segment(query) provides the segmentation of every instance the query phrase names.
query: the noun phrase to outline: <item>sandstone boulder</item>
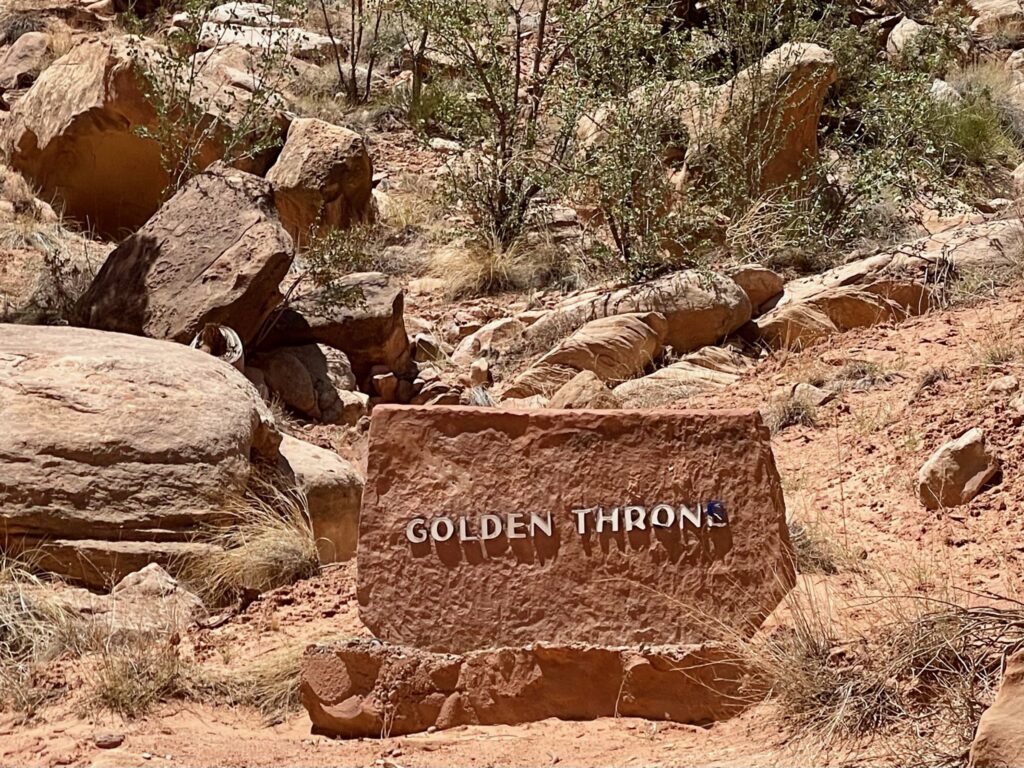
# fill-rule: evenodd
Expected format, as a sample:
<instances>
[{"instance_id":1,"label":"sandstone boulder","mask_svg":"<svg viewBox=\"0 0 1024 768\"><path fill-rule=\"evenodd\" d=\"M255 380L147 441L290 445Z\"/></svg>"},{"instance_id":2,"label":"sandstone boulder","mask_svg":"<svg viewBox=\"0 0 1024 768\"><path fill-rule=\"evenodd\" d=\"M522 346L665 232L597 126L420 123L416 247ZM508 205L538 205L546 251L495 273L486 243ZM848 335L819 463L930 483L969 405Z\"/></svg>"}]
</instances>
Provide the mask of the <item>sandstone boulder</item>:
<instances>
[{"instance_id":1,"label":"sandstone boulder","mask_svg":"<svg viewBox=\"0 0 1024 768\"><path fill-rule=\"evenodd\" d=\"M333 452L287 435L282 435L280 450L283 470L305 497L321 563L328 563L347 560L353 557L356 550L360 504L363 485L362 477L353 465Z\"/></svg>"},{"instance_id":2,"label":"sandstone boulder","mask_svg":"<svg viewBox=\"0 0 1024 768\"><path fill-rule=\"evenodd\" d=\"M345 228L364 220L371 214L372 165L363 138L353 131L312 118L299 118L291 123L284 146L276 162L266 176L274 190L274 198L283 224L300 247L315 233L323 230Z\"/></svg>"},{"instance_id":3,"label":"sandstone boulder","mask_svg":"<svg viewBox=\"0 0 1024 768\"><path fill-rule=\"evenodd\" d=\"M728 276L737 283L747 296L752 306L752 313L755 317L770 308L771 303L781 297L786 283L780 274L757 264L745 264L729 270Z\"/></svg>"},{"instance_id":4,"label":"sandstone boulder","mask_svg":"<svg viewBox=\"0 0 1024 768\"><path fill-rule=\"evenodd\" d=\"M720 341L751 319L751 304L746 294L734 281L721 275L690 270L610 291L591 291L572 297L531 324L523 334L528 339L556 335L560 328L577 328L589 320L620 314L658 312L666 318L667 328L663 342L681 354Z\"/></svg>"},{"instance_id":5,"label":"sandstone boulder","mask_svg":"<svg viewBox=\"0 0 1024 768\"><path fill-rule=\"evenodd\" d=\"M955 440L948 442L935 451L922 467L918 476L918 490L921 501L929 510L957 506L970 502L999 471L1000 462L986 445L984 433L980 428L973 428Z\"/></svg>"},{"instance_id":6,"label":"sandstone boulder","mask_svg":"<svg viewBox=\"0 0 1024 768\"><path fill-rule=\"evenodd\" d=\"M741 72L722 88L717 98L713 131L743 137L744 142L754 149L761 188L765 190L800 179L817 159L817 132L825 95L837 75L834 57L830 51L811 43L786 43L770 53L759 63ZM701 161L688 151L687 166L699 165ZM704 151L714 151L714 141Z\"/></svg>"},{"instance_id":7,"label":"sandstone boulder","mask_svg":"<svg viewBox=\"0 0 1024 768\"><path fill-rule=\"evenodd\" d=\"M886 44L886 52L893 56L897 56L905 51L907 48L926 28L921 24L908 17L903 17L893 28L889 34Z\"/></svg>"},{"instance_id":8,"label":"sandstone boulder","mask_svg":"<svg viewBox=\"0 0 1024 768\"><path fill-rule=\"evenodd\" d=\"M677 362L639 378L624 382L613 389L615 397L626 407L641 408L664 407L676 401L704 391L724 388L734 385L749 366L748 362L734 351L716 347L707 347L685 356Z\"/></svg>"},{"instance_id":9,"label":"sandstone boulder","mask_svg":"<svg viewBox=\"0 0 1024 768\"><path fill-rule=\"evenodd\" d=\"M479 357L494 357L507 350L519 340L528 326L517 318L507 317L489 322L461 340L451 356L452 363L460 367L466 367Z\"/></svg>"},{"instance_id":10,"label":"sandstone boulder","mask_svg":"<svg viewBox=\"0 0 1024 768\"><path fill-rule=\"evenodd\" d=\"M263 383L272 394L276 394L285 405L313 420L331 424L355 424L365 413L365 407L360 407L360 398L347 398L343 394L356 389L356 379L345 353L324 345L309 344L295 347L284 347L260 353L252 358L250 367L261 372Z\"/></svg>"},{"instance_id":11,"label":"sandstone boulder","mask_svg":"<svg viewBox=\"0 0 1024 768\"><path fill-rule=\"evenodd\" d=\"M371 419L368 471L360 520L357 593L361 621L382 641L440 651L463 652L471 649L530 643L668 644L706 641L711 625L751 633L792 586L793 575L782 491L766 428L754 411L518 410L465 407L377 406ZM483 456L501 456L501 473L479 458Z\"/></svg>"},{"instance_id":12,"label":"sandstone boulder","mask_svg":"<svg viewBox=\"0 0 1024 768\"><path fill-rule=\"evenodd\" d=\"M1004 675L994 702L982 715L970 750L969 763L970 768L1002 768L1024 765L1024 651L1017 651L1007 661Z\"/></svg>"},{"instance_id":13,"label":"sandstone boulder","mask_svg":"<svg viewBox=\"0 0 1024 768\"><path fill-rule=\"evenodd\" d=\"M773 348L798 349L806 347L826 337L856 328L900 321L910 316L921 314L931 306L931 292L926 284L914 281L878 280L865 285L851 285L831 287L819 291L803 299L781 304L756 321L756 336Z\"/></svg>"},{"instance_id":14,"label":"sandstone boulder","mask_svg":"<svg viewBox=\"0 0 1024 768\"><path fill-rule=\"evenodd\" d=\"M362 384L375 366L382 366L397 373L405 373L411 362L411 350L404 322L404 293L398 281L382 273L356 273L344 277L329 285L300 294L273 322L262 345L264 349L318 343L343 351L348 358L357 380Z\"/></svg>"},{"instance_id":15,"label":"sandstone boulder","mask_svg":"<svg viewBox=\"0 0 1024 768\"><path fill-rule=\"evenodd\" d=\"M48 61L51 40L50 35L44 32L29 32L22 35L11 45L0 59L0 93L6 90L28 87L33 83L45 67Z\"/></svg>"},{"instance_id":16,"label":"sandstone boulder","mask_svg":"<svg viewBox=\"0 0 1024 768\"><path fill-rule=\"evenodd\" d=\"M523 398L538 394L551 395L581 371L591 371L603 382L619 382L643 372L661 352L663 339L667 330L667 324L663 315L654 312L643 314L623 314L600 318L589 322L536 361L502 392L502 397Z\"/></svg>"},{"instance_id":17,"label":"sandstone boulder","mask_svg":"<svg viewBox=\"0 0 1024 768\"><path fill-rule=\"evenodd\" d=\"M292 243L273 212L270 186L261 178L218 164L193 179L161 208L149 222L112 252L77 306L80 323L88 327L143 335L187 343L209 322L229 326L247 344L282 299L278 289L292 262Z\"/></svg>"},{"instance_id":18,"label":"sandstone boulder","mask_svg":"<svg viewBox=\"0 0 1024 768\"><path fill-rule=\"evenodd\" d=\"M552 409L604 409L620 407L619 401L612 393L601 378L594 371L584 370L577 374L569 381L556 391L546 406Z\"/></svg>"},{"instance_id":19,"label":"sandstone boulder","mask_svg":"<svg viewBox=\"0 0 1024 768\"><path fill-rule=\"evenodd\" d=\"M985 37L998 36L1010 43L1014 43L1024 39L1024 6L1017 0L967 0L967 8L974 17L970 29L976 36Z\"/></svg>"},{"instance_id":20,"label":"sandstone boulder","mask_svg":"<svg viewBox=\"0 0 1024 768\"><path fill-rule=\"evenodd\" d=\"M727 650L711 645L630 648L589 646L580 644L539 644L474 651L461 655L431 653L414 648L386 646L373 641L357 640L333 646L309 646L302 660L301 700L312 718L314 732L345 737L395 736L463 725L515 725L555 717L572 721L621 716L704 724L729 717L744 708L740 694L742 670Z\"/></svg>"},{"instance_id":21,"label":"sandstone boulder","mask_svg":"<svg viewBox=\"0 0 1024 768\"><path fill-rule=\"evenodd\" d=\"M276 460L279 438L268 410L244 376L228 364L186 346L132 336L76 328L0 325L0 404L4 425L0 433L0 537L11 550L40 549L43 568L92 585L110 584L151 562L164 563L202 547L189 541L197 527L222 521L226 496L244 487L249 479L251 454Z\"/></svg>"},{"instance_id":22,"label":"sandstone boulder","mask_svg":"<svg viewBox=\"0 0 1024 768\"><path fill-rule=\"evenodd\" d=\"M140 227L159 207L170 184L158 141L139 132L156 127L156 112L145 96L146 86L139 62L148 60L147 71L159 72L159 49L124 38L84 41L48 67L13 108L3 144L11 166L23 173L47 199L58 201L65 215L107 239L117 240ZM195 106L204 117L204 134L210 137L197 151L194 164L203 169L223 155L222 138L230 121L229 110L219 109L222 104L240 105L252 95L242 89L220 83L206 87L204 79L194 88ZM244 167L262 173L268 167L255 160Z\"/></svg>"}]
</instances>

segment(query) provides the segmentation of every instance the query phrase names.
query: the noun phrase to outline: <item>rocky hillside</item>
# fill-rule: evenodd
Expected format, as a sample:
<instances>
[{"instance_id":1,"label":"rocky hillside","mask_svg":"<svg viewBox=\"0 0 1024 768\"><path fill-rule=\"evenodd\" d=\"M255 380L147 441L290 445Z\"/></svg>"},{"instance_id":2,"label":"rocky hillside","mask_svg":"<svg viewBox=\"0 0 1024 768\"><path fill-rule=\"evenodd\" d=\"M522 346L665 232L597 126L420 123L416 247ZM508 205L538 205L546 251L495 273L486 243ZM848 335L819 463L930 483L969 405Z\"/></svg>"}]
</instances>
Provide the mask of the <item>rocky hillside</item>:
<instances>
[{"instance_id":1,"label":"rocky hillside","mask_svg":"<svg viewBox=\"0 0 1024 768\"><path fill-rule=\"evenodd\" d=\"M216 2L212 0L8 0L0 10L0 684L0 762L48 765L164 763L451 765L589 763L1000 765L1024 763L1019 731L1020 557L1024 271L1024 10L1017 3L818 0L631 3L461 0ZM383 658L357 608L356 545L387 540L358 532L373 410L388 405L500 408L488 413L755 408L771 431L797 584L754 636L719 627L714 661L738 673L727 699L673 719L656 682L628 688L623 668L614 717L580 724L535 716L530 683L469 676L488 701L518 701L490 728L465 710L441 733L417 703L421 734L391 737L394 715L366 700L322 707L313 722L368 721L381 740L310 737L310 715L299 711L301 654L308 644L357 638L384 693ZM517 457L481 452L476 460L493 494ZM441 456L449 424L402 446ZM549 695L569 712L586 705L568 676ZM504 651L466 651L468 668L503 669ZM551 473L564 488L588 475L567 463ZM645 645L626 666L669 664ZM443 687L437 670L407 700ZM416 668L449 662L411 653ZM417 476L434 491L454 479ZM396 604L375 621L406 616Z\"/></svg>"}]
</instances>

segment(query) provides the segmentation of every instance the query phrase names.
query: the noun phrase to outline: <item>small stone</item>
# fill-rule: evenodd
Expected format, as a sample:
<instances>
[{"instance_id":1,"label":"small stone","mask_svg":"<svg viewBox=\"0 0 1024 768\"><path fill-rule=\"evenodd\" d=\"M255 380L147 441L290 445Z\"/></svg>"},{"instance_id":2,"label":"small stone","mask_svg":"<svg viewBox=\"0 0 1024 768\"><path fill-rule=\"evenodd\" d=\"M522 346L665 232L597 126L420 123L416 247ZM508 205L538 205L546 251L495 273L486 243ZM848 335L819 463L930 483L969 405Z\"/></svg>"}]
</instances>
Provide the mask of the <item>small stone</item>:
<instances>
[{"instance_id":1,"label":"small stone","mask_svg":"<svg viewBox=\"0 0 1024 768\"><path fill-rule=\"evenodd\" d=\"M987 447L983 430L974 427L955 440L948 442L935 451L922 467L918 476L918 491L921 502L930 510L952 507L967 503L976 496L981 490L999 471L1000 463Z\"/></svg>"},{"instance_id":2,"label":"small stone","mask_svg":"<svg viewBox=\"0 0 1024 768\"><path fill-rule=\"evenodd\" d=\"M483 358L479 358L470 365L469 380L470 387L478 387L487 385L490 381L490 374L488 361Z\"/></svg>"},{"instance_id":3,"label":"small stone","mask_svg":"<svg viewBox=\"0 0 1024 768\"><path fill-rule=\"evenodd\" d=\"M152 755L148 752L144 752L141 756L143 760L150 760L152 759Z\"/></svg>"},{"instance_id":4,"label":"small stone","mask_svg":"<svg viewBox=\"0 0 1024 768\"><path fill-rule=\"evenodd\" d=\"M120 733L103 733L95 736L93 740L94 744L99 748L104 749L111 749L120 746L124 740L124 735Z\"/></svg>"},{"instance_id":5,"label":"small stone","mask_svg":"<svg viewBox=\"0 0 1024 768\"><path fill-rule=\"evenodd\" d=\"M1006 375L998 378L989 383L986 388L986 392L993 393L1015 393L1019 388L1019 382L1016 376L1010 375Z\"/></svg>"}]
</instances>

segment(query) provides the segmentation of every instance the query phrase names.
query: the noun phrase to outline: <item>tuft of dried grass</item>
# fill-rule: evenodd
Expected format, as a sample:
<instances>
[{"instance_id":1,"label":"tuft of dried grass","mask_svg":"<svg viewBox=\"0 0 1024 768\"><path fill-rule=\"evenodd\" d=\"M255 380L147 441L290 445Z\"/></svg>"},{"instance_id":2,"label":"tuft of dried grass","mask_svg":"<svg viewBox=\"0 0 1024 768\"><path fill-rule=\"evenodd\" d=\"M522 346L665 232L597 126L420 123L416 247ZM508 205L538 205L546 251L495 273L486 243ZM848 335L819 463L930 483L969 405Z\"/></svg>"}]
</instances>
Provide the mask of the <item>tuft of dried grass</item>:
<instances>
[{"instance_id":1,"label":"tuft of dried grass","mask_svg":"<svg viewBox=\"0 0 1024 768\"><path fill-rule=\"evenodd\" d=\"M316 575L321 567L305 497L297 488L285 488L282 479L265 475L255 477L247 490L231 499L226 508L227 524L205 530L198 539L215 546L181 564L181 577L209 604L223 604Z\"/></svg>"},{"instance_id":2,"label":"tuft of dried grass","mask_svg":"<svg viewBox=\"0 0 1024 768\"><path fill-rule=\"evenodd\" d=\"M794 563L799 573L833 575L839 572L839 554L835 545L824 531L812 524L791 520L788 524L790 541L793 551Z\"/></svg>"},{"instance_id":3,"label":"tuft of dried grass","mask_svg":"<svg viewBox=\"0 0 1024 768\"><path fill-rule=\"evenodd\" d=\"M812 427L817 425L817 409L814 404L804 397L796 396L788 396L771 405L765 415L765 421L772 433L776 434L789 427L799 425Z\"/></svg>"},{"instance_id":4,"label":"tuft of dried grass","mask_svg":"<svg viewBox=\"0 0 1024 768\"><path fill-rule=\"evenodd\" d=\"M522 237L505 247L495 235L450 244L435 252L427 268L428 275L445 281L447 295L453 299L481 296L508 291L526 291L540 288L558 279L568 262L565 256L549 239Z\"/></svg>"},{"instance_id":5,"label":"tuft of dried grass","mask_svg":"<svg viewBox=\"0 0 1024 768\"><path fill-rule=\"evenodd\" d=\"M212 699L230 706L244 706L258 711L268 725L279 723L300 707L299 693L301 678L301 665L302 649L297 647L275 651L240 669L233 668L229 671L207 670L199 672L195 682L194 697Z\"/></svg>"}]
</instances>

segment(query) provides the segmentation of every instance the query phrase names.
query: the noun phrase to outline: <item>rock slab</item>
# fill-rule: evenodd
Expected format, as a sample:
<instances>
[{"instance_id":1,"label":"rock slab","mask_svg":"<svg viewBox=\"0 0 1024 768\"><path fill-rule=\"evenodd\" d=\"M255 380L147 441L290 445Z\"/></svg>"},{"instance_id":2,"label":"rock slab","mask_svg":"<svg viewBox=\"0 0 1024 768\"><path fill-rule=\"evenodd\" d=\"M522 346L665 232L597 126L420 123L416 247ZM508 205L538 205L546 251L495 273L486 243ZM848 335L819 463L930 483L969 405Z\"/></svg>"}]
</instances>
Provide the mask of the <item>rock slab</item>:
<instances>
[{"instance_id":1,"label":"rock slab","mask_svg":"<svg viewBox=\"0 0 1024 768\"><path fill-rule=\"evenodd\" d=\"M41 567L90 585L104 586L152 562L166 563L204 545L190 541L197 528L222 520L226 496L249 481L251 454L276 460L280 439L268 410L246 378L233 367L202 352L180 345L132 336L73 328L0 325L0 540L4 549L41 549Z\"/></svg>"},{"instance_id":2,"label":"rock slab","mask_svg":"<svg viewBox=\"0 0 1024 768\"><path fill-rule=\"evenodd\" d=\"M1004 768L1008 766L1024 765L1024 652L1018 651L1008 659L1004 676L993 704L982 716L970 752L969 765L973 768Z\"/></svg>"},{"instance_id":3,"label":"rock slab","mask_svg":"<svg viewBox=\"0 0 1024 768\"><path fill-rule=\"evenodd\" d=\"M439 651L463 652L479 648L530 643L671 644L705 641L711 623L722 622L741 631L753 631L785 594L793 579L782 491L766 428L755 411L730 411L514 410L462 407L377 406L372 415L367 476L359 529L358 598L362 620L381 640ZM717 500L727 513L728 524L709 528L709 514L700 518L701 525L653 525L656 505L690 506ZM627 504L651 509L649 526L626 525ZM442 533L459 532L443 541L422 537L422 525ZM530 525L531 514L550 521L551 534ZM502 530L485 540L459 540L474 535L493 534L496 520ZM617 532L609 521L614 507L620 512ZM598 531L596 507L604 508L605 521Z\"/></svg>"},{"instance_id":4,"label":"rock slab","mask_svg":"<svg viewBox=\"0 0 1024 768\"><path fill-rule=\"evenodd\" d=\"M466 725L518 724L553 717L575 720L620 716L703 724L726 718L741 709L740 670L727 652L712 645L649 648L641 650L576 644L558 645L536 644L477 651L465 655L437 654L411 648L383 645L375 641L356 640L340 646L310 646L303 657L301 699L312 719L314 732L345 737L386 737Z\"/></svg>"}]
</instances>

